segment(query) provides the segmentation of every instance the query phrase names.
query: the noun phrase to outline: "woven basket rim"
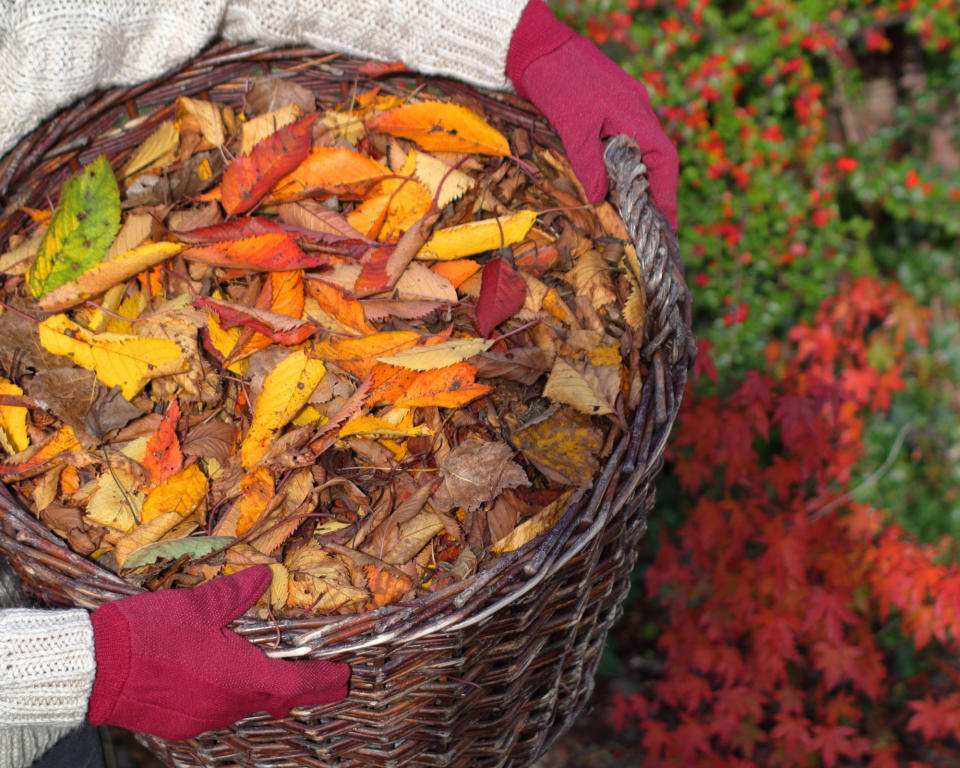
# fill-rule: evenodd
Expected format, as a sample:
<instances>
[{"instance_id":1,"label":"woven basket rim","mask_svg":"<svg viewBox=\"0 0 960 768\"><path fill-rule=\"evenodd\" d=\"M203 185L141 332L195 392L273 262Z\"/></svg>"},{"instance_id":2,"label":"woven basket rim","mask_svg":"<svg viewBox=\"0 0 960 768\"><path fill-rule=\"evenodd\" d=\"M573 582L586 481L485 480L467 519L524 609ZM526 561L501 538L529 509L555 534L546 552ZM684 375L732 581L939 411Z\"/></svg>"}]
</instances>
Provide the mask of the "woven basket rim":
<instances>
[{"instance_id":1,"label":"woven basket rim","mask_svg":"<svg viewBox=\"0 0 960 768\"><path fill-rule=\"evenodd\" d=\"M399 639L411 640L430 634L462 630L499 612L577 555L603 529L610 517L620 510L640 483L650 481L659 469L665 444L676 412L694 350L689 325L689 296L681 273L669 266L678 248L666 219L653 207L640 180L645 171L636 148L617 146L607 166L622 198L624 183L643 188L634 190L635 227L630 231L638 252L648 249L659 266L651 271L658 284L648 289L660 323L649 348L671 329L678 337L666 361L658 350L651 356L656 372L644 382L641 399L628 433L621 435L608 461L590 482L578 489L557 524L517 550L486 560L477 572L439 591L353 615L317 616L268 620L241 617L230 626L253 641L278 648L271 656L335 656ZM264 62L307 56L349 70L362 60L327 53L305 46L275 49L262 45L217 43L161 80L128 88L114 88L70 105L51 120L59 120L101 110L158 90L177 78L202 77L226 64L251 61ZM0 493L0 512L21 530L7 533L25 545L45 550L50 558L60 556L68 579L78 579L80 570L95 574L102 594L91 598L88 608L110 598L142 592L96 563L73 553L65 543L18 504L10 493ZM97 146L88 136L86 146L70 150L69 122L57 133L48 121L30 133L0 163L0 195L18 176L17 167L40 163L41 157ZM472 613L479 595L493 601L477 613ZM414 77L429 83L448 79L407 74L390 78ZM588 525L578 534L577 523ZM80 566L78 559L94 567ZM5 529L0 516L0 533ZM531 124L537 115L531 110Z\"/></svg>"}]
</instances>

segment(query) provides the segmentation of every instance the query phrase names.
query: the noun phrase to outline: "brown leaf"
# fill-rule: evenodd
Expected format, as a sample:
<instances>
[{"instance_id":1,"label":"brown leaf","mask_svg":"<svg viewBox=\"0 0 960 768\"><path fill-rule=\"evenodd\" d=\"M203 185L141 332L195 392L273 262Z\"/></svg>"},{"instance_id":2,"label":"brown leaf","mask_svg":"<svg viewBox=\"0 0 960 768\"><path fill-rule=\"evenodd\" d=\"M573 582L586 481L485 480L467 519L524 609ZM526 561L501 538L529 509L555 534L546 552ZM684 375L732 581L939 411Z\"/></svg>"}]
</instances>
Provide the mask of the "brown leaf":
<instances>
[{"instance_id":1,"label":"brown leaf","mask_svg":"<svg viewBox=\"0 0 960 768\"><path fill-rule=\"evenodd\" d=\"M545 356L538 347L517 347L502 351L485 351L470 359L470 363L476 367L478 376L486 378L503 378L529 385L534 384L543 374L547 373L550 369Z\"/></svg>"},{"instance_id":2,"label":"brown leaf","mask_svg":"<svg viewBox=\"0 0 960 768\"><path fill-rule=\"evenodd\" d=\"M230 454L240 432L238 425L226 423L217 419L211 419L188 429L181 447L185 456L209 457L216 459L221 466L226 465Z\"/></svg>"},{"instance_id":3,"label":"brown leaf","mask_svg":"<svg viewBox=\"0 0 960 768\"><path fill-rule=\"evenodd\" d=\"M431 502L437 509L448 511L457 507L472 511L493 500L503 491L509 488L531 485L529 480L520 465L511 460L513 452L506 444L499 442L489 442L476 439L468 439L453 449L440 466L443 482L433 495Z\"/></svg>"},{"instance_id":4,"label":"brown leaf","mask_svg":"<svg viewBox=\"0 0 960 768\"><path fill-rule=\"evenodd\" d=\"M316 98L313 93L304 87L288 79L272 77L261 77L253 80L250 88L244 96L244 112L251 116L267 113L291 104L297 106L304 115L314 112L316 107Z\"/></svg>"}]
</instances>

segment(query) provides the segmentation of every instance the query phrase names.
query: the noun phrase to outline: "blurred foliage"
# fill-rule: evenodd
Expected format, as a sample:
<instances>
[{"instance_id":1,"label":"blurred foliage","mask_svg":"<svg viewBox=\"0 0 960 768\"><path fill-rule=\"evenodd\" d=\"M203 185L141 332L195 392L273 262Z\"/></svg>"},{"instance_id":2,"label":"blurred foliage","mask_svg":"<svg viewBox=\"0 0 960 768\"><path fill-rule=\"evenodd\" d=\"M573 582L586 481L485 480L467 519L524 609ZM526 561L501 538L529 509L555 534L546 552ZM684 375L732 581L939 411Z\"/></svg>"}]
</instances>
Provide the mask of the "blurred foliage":
<instances>
[{"instance_id":1,"label":"blurred foliage","mask_svg":"<svg viewBox=\"0 0 960 768\"><path fill-rule=\"evenodd\" d=\"M783 340L795 324L809 321L822 301L835 294L847 277L877 276L895 280L932 311L929 323L930 348L910 344L902 365L906 388L895 394L891 411L876 415L867 426L865 457L853 478L874 478L857 490L855 498L888 509L907 530L928 540L960 534L960 430L958 378L960 359L960 282L957 252L960 217L960 108L956 83L960 81L960 16L957 0L740 0L557 0L551 4L560 17L587 35L648 88L658 116L680 151L680 241L695 308L694 328L717 368L716 380L700 377L697 395L729 394L749 370L765 370L770 363L771 341ZM902 446L878 479L873 472L885 462L901 430L906 431ZM879 366L892 356L876 349Z\"/></svg>"}]
</instances>

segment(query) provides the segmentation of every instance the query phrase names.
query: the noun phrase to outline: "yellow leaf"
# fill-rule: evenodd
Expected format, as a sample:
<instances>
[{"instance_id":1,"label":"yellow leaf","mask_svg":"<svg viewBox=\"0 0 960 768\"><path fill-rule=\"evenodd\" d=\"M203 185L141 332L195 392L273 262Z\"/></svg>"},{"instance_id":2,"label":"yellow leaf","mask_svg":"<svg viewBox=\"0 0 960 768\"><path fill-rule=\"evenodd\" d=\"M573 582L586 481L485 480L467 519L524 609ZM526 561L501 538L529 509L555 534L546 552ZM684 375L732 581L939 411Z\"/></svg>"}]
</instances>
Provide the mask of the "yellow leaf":
<instances>
[{"instance_id":1,"label":"yellow leaf","mask_svg":"<svg viewBox=\"0 0 960 768\"><path fill-rule=\"evenodd\" d=\"M292 103L281 108L258 116L242 124L241 129L241 145L240 154L245 155L249 154L255 144L271 135L284 126L294 122L303 115L301 109Z\"/></svg>"},{"instance_id":2,"label":"yellow leaf","mask_svg":"<svg viewBox=\"0 0 960 768\"><path fill-rule=\"evenodd\" d=\"M110 260L97 264L70 281L50 291L38 300L37 305L45 312L58 311L69 308L105 291L115 285L127 280L141 272L174 256L187 247L186 243L158 242L150 242L123 253Z\"/></svg>"},{"instance_id":3,"label":"yellow leaf","mask_svg":"<svg viewBox=\"0 0 960 768\"><path fill-rule=\"evenodd\" d=\"M209 101L193 99L186 97L179 97L176 102L176 117L180 119L187 114L192 115L197 121L202 136L209 142L212 147L219 147L225 143L225 131L221 113L219 107Z\"/></svg>"},{"instance_id":4,"label":"yellow leaf","mask_svg":"<svg viewBox=\"0 0 960 768\"><path fill-rule=\"evenodd\" d=\"M384 419L371 416L362 416L351 420L344 424L339 433L340 437L361 434L403 438L412 436L427 435L431 434L430 428L425 425L406 427L400 427Z\"/></svg>"},{"instance_id":5,"label":"yellow leaf","mask_svg":"<svg viewBox=\"0 0 960 768\"><path fill-rule=\"evenodd\" d=\"M379 362L398 366L417 371L433 370L451 365L465 360L489 349L493 345L494 341L480 338L463 338L424 347L415 347L387 356L376 357Z\"/></svg>"},{"instance_id":6,"label":"yellow leaf","mask_svg":"<svg viewBox=\"0 0 960 768\"><path fill-rule=\"evenodd\" d=\"M119 176L123 178L142 172L162 168L172 163L176 156L176 151L179 144L179 129L170 119L162 123L140 146L134 154L121 169Z\"/></svg>"},{"instance_id":7,"label":"yellow leaf","mask_svg":"<svg viewBox=\"0 0 960 768\"><path fill-rule=\"evenodd\" d=\"M481 253L515 243L525 238L536 218L536 212L531 210L524 210L504 216L461 224L436 231L418 253L417 258L423 260L452 260Z\"/></svg>"},{"instance_id":8,"label":"yellow leaf","mask_svg":"<svg viewBox=\"0 0 960 768\"><path fill-rule=\"evenodd\" d=\"M291 422L296 426L304 426L310 424L315 424L319 422L319 425L325 424L328 419L328 417L321 413L311 405L308 404L297 413Z\"/></svg>"},{"instance_id":9,"label":"yellow leaf","mask_svg":"<svg viewBox=\"0 0 960 768\"><path fill-rule=\"evenodd\" d=\"M581 412L590 415L602 415L614 412L614 406L620 386L620 366L594 366L587 361L573 361L559 356L555 361L543 391L543 396L555 401L569 405Z\"/></svg>"},{"instance_id":10,"label":"yellow leaf","mask_svg":"<svg viewBox=\"0 0 960 768\"><path fill-rule=\"evenodd\" d=\"M559 520L567 506L567 502L573 492L572 490L567 492L524 522L515 527L512 532L492 545L491 550L496 553L508 552L519 548L550 528Z\"/></svg>"},{"instance_id":11,"label":"yellow leaf","mask_svg":"<svg viewBox=\"0 0 960 768\"><path fill-rule=\"evenodd\" d=\"M363 120L351 112L339 112L332 110L327 110L321 117L320 122L333 130L336 137L344 140L353 146L367 133Z\"/></svg>"},{"instance_id":12,"label":"yellow leaf","mask_svg":"<svg viewBox=\"0 0 960 768\"><path fill-rule=\"evenodd\" d=\"M385 242L395 239L404 231L423 218L433 204L433 197L423 185L413 180L392 178L379 183L376 192L357 207L346 217L349 224L362 233ZM402 171L397 175L408 175L412 169Z\"/></svg>"},{"instance_id":13,"label":"yellow leaf","mask_svg":"<svg viewBox=\"0 0 960 768\"><path fill-rule=\"evenodd\" d=\"M122 294L126 286L117 286L120 292L108 291L104 298L103 306L121 317L105 316L100 322L106 321L106 332L128 334L132 332L132 321L139 317L147 305L147 297L143 292L139 291L123 300L118 306L114 307L109 306L114 302L106 300L117 294ZM91 330L100 330L99 327L91 327Z\"/></svg>"},{"instance_id":14,"label":"yellow leaf","mask_svg":"<svg viewBox=\"0 0 960 768\"><path fill-rule=\"evenodd\" d=\"M237 343L243 330L241 326L236 326L226 329L222 327L217 316L212 310L208 310L208 318L207 327L211 342L215 348L225 359L229 358ZM246 357L231 362L226 369L241 376L246 374L250 362Z\"/></svg>"},{"instance_id":15,"label":"yellow leaf","mask_svg":"<svg viewBox=\"0 0 960 768\"><path fill-rule=\"evenodd\" d=\"M0 405L0 443L9 455L13 455L27 448L30 442L26 426L28 411L26 407L7 405ZM0 378L0 394L19 396L24 394L22 388L4 378Z\"/></svg>"},{"instance_id":16,"label":"yellow leaf","mask_svg":"<svg viewBox=\"0 0 960 768\"><path fill-rule=\"evenodd\" d=\"M193 513L205 499L207 486L207 478L195 463L172 475L151 490L143 504L141 519L142 523L146 523L163 514L175 511L181 518L185 518Z\"/></svg>"},{"instance_id":17,"label":"yellow leaf","mask_svg":"<svg viewBox=\"0 0 960 768\"><path fill-rule=\"evenodd\" d=\"M623 315L631 330L636 331L640 330L644 322L646 315L646 300L642 289L635 285L623 307Z\"/></svg>"},{"instance_id":18,"label":"yellow leaf","mask_svg":"<svg viewBox=\"0 0 960 768\"><path fill-rule=\"evenodd\" d=\"M457 199L476 185L473 178L465 173L446 164L433 156L411 150L415 158L415 175L418 179L436 199L438 208L442 209L449 203Z\"/></svg>"},{"instance_id":19,"label":"yellow leaf","mask_svg":"<svg viewBox=\"0 0 960 768\"><path fill-rule=\"evenodd\" d=\"M132 475L120 468L105 472L97 481L97 489L86 506L84 518L93 522L119 530L125 534L131 532L137 525L145 496L137 487L136 482Z\"/></svg>"},{"instance_id":20,"label":"yellow leaf","mask_svg":"<svg viewBox=\"0 0 960 768\"><path fill-rule=\"evenodd\" d=\"M286 425L306 403L325 373L325 367L321 361L307 356L306 351L300 350L292 353L277 365L265 379L262 391L256 403L253 418L248 433L241 446L241 462L244 467L251 467L260 460L282 427Z\"/></svg>"},{"instance_id":21,"label":"yellow leaf","mask_svg":"<svg viewBox=\"0 0 960 768\"><path fill-rule=\"evenodd\" d=\"M70 357L75 363L93 372L108 387L119 386L124 397L131 400L152 378L181 372L187 367L180 347L172 341L121 334L92 333L75 324L62 314L56 314L39 323L39 338L42 345L49 352Z\"/></svg>"},{"instance_id":22,"label":"yellow leaf","mask_svg":"<svg viewBox=\"0 0 960 768\"><path fill-rule=\"evenodd\" d=\"M422 148L429 151L443 151L477 153L505 156L510 154L509 144L506 138L475 113L459 105L443 102L419 102L405 104L367 121L368 129L413 140Z\"/></svg>"}]
</instances>

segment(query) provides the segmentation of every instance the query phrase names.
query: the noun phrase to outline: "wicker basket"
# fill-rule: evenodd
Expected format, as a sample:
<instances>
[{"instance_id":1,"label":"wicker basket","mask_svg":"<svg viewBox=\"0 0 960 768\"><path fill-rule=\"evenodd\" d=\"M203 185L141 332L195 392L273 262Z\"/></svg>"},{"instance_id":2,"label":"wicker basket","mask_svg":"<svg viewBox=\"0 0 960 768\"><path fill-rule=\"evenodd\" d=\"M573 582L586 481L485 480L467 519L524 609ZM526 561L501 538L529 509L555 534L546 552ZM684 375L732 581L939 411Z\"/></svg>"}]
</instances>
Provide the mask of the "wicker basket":
<instances>
[{"instance_id":1,"label":"wicker basket","mask_svg":"<svg viewBox=\"0 0 960 768\"><path fill-rule=\"evenodd\" d=\"M605 157L621 211L646 276L647 322L643 363L647 373L629 434L622 438L599 475L552 529L521 549L491 561L474 576L425 598L352 616L281 620L278 624L241 618L232 628L277 656L341 660L352 666L351 694L340 703L296 711L279 721L262 714L248 717L229 728L175 744L139 734L138 739L172 766L433 766L526 766L533 762L582 712L592 692L594 674L610 626L618 618L654 496L653 481L662 464L665 444L678 408L695 348L691 332L689 295L680 268L676 242L663 216L650 204L640 154L630 141L620 136L608 144ZM250 77L266 74L292 78L332 104L355 87L407 93L425 83L450 97L476 99L527 130L536 144L560 145L546 123L530 105L511 95L479 92L453 80L393 74L374 80L359 73L360 62L303 48L278 50L219 44L163 80L90 96L62 112L22 141L0 165L0 196L7 207L0 225L0 249L26 221L18 206L40 207L55 194L68 166L75 171L103 152L113 159L141 143L170 112L176 96L199 94L238 105ZM91 608L138 591L116 576L72 552L0 487L0 547L31 593L49 603ZM109 130L121 120L148 113L132 130Z\"/></svg>"}]
</instances>

